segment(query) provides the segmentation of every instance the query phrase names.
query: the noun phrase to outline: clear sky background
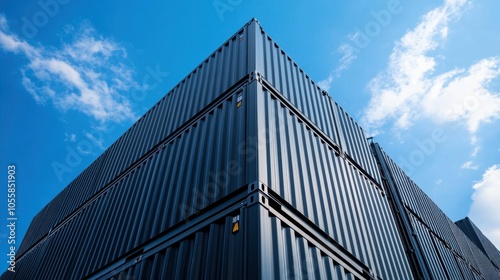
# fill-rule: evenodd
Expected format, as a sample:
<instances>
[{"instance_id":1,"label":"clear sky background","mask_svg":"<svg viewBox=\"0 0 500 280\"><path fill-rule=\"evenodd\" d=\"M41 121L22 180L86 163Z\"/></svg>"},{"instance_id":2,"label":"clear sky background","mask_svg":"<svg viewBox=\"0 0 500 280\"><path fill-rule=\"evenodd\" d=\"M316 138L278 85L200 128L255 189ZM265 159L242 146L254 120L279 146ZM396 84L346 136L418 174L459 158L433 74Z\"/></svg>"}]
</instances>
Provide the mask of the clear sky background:
<instances>
[{"instance_id":1,"label":"clear sky background","mask_svg":"<svg viewBox=\"0 0 500 280\"><path fill-rule=\"evenodd\" d=\"M17 245L19 245L33 217L144 113L214 50L252 18L256 17L263 27L296 62L343 106L454 222L468 215L500 249L500 17L500 0L446 0L273 1L228 0L212 1L98 1L42 0L17 2L0 1L0 168L0 179L7 185L7 166L15 163L17 174ZM0 194L0 218L7 222L7 191L5 187ZM0 252L3 257L7 252L7 228L3 225L0 232Z\"/></svg>"}]
</instances>

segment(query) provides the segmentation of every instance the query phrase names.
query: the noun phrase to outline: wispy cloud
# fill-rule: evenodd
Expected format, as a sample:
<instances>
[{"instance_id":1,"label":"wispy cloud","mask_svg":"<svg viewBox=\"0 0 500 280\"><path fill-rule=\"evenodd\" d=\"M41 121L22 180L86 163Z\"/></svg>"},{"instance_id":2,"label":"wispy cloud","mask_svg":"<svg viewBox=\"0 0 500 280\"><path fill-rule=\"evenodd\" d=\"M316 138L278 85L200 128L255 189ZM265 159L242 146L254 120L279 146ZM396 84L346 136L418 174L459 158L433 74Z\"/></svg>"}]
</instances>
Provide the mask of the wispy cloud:
<instances>
[{"instance_id":1,"label":"wispy cloud","mask_svg":"<svg viewBox=\"0 0 500 280\"><path fill-rule=\"evenodd\" d=\"M472 158L473 157L476 157L479 151L480 151L480 147L479 146L475 146L477 147L474 147L471 153Z\"/></svg>"},{"instance_id":2,"label":"wispy cloud","mask_svg":"<svg viewBox=\"0 0 500 280\"><path fill-rule=\"evenodd\" d=\"M31 44L9 31L6 18L0 14L0 47L7 52L25 56L29 62L20 71L22 75L22 84L39 104L45 104L50 103L62 111L73 110L79 111L101 122L132 120L136 118L129 100L122 93L132 90L142 88L133 80L133 68L127 65L127 53L119 44L98 34L88 22L84 22L80 27L67 27L65 35L65 43L58 47L47 47Z\"/></svg>"},{"instance_id":3,"label":"wispy cloud","mask_svg":"<svg viewBox=\"0 0 500 280\"><path fill-rule=\"evenodd\" d=\"M92 133L86 132L85 135L90 141L102 150L106 149L105 148L104 144L104 140L103 138L99 138L95 137ZM103 129L98 129L99 131Z\"/></svg>"},{"instance_id":4,"label":"wispy cloud","mask_svg":"<svg viewBox=\"0 0 500 280\"><path fill-rule=\"evenodd\" d=\"M472 204L468 215L473 221L494 244L498 248L500 248L500 215L495 214L500 212L500 186L500 165L494 165L489 168L486 171L479 182L475 183L473 187L474 191L472 198Z\"/></svg>"},{"instance_id":5,"label":"wispy cloud","mask_svg":"<svg viewBox=\"0 0 500 280\"><path fill-rule=\"evenodd\" d=\"M464 163L461 167L461 169L477 170L480 167L477 165L473 164L473 162L472 161L468 161Z\"/></svg>"},{"instance_id":6,"label":"wispy cloud","mask_svg":"<svg viewBox=\"0 0 500 280\"><path fill-rule=\"evenodd\" d=\"M335 79L340 77L342 72L343 71L348 68L357 57L354 48L348 44L344 43L336 50L343 55L339 60L339 65L329 74L328 78L324 80L319 82L318 85L323 89L327 91L330 89L332 83Z\"/></svg>"},{"instance_id":7,"label":"wispy cloud","mask_svg":"<svg viewBox=\"0 0 500 280\"><path fill-rule=\"evenodd\" d=\"M475 63L466 69L457 69L439 74L435 71L437 64L436 58L429 54L443 44L448 35L449 23L453 20L458 19L469 6L470 1L464 0L446 0L444 5L427 13L416 27L405 34L396 44L390 57L387 68L372 80L368 86L372 96L361 121L371 130L375 130L388 123L392 123L396 129L405 129L409 127L419 118L426 117L439 122L454 122L466 126L470 133L474 134L481 124L489 122L500 117L500 94L490 89L491 80L500 77L500 57L489 57Z\"/></svg>"},{"instance_id":8,"label":"wispy cloud","mask_svg":"<svg viewBox=\"0 0 500 280\"><path fill-rule=\"evenodd\" d=\"M475 158L481 149L480 140L476 135L472 135L471 138L471 144L473 147L473 151L472 149L471 156Z\"/></svg>"}]
</instances>

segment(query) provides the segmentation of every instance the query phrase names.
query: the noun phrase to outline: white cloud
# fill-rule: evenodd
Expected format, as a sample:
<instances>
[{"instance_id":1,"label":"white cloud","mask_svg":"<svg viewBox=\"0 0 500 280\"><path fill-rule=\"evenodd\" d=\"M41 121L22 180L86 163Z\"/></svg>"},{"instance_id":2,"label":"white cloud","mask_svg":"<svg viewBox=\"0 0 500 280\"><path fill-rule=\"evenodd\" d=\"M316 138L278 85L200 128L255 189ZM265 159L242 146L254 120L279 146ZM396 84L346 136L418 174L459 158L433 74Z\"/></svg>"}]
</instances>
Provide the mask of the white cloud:
<instances>
[{"instance_id":1,"label":"white cloud","mask_svg":"<svg viewBox=\"0 0 500 280\"><path fill-rule=\"evenodd\" d=\"M479 167L478 165L474 165L472 161L468 161L464 163L461 167L461 169L477 170Z\"/></svg>"},{"instance_id":2,"label":"white cloud","mask_svg":"<svg viewBox=\"0 0 500 280\"><path fill-rule=\"evenodd\" d=\"M328 78L322 81L318 82L318 85L323 89L327 91L330 89L331 85L335 78L341 77L341 72L348 68L357 57L353 48L351 45L344 43L336 50L343 55L339 60L339 66L333 71L329 74Z\"/></svg>"},{"instance_id":3,"label":"white cloud","mask_svg":"<svg viewBox=\"0 0 500 280\"><path fill-rule=\"evenodd\" d=\"M30 44L9 31L5 17L0 14L0 47L6 51L25 56L28 60L27 65L21 69L22 79L22 84L25 88L34 98L37 103L42 104L51 103L62 111L73 110L79 111L101 122L132 120L136 118L129 101L123 94L128 91L142 88L133 80L133 69L126 64L126 51L115 42L111 40L98 35L89 23L85 22L78 28L67 28L66 38L67 42L58 48L46 48Z\"/></svg>"},{"instance_id":4,"label":"white cloud","mask_svg":"<svg viewBox=\"0 0 500 280\"><path fill-rule=\"evenodd\" d=\"M498 248L500 248L500 215L497 214L500 213L500 165L492 165L483 175L481 181L475 183L473 187L474 191L472 198L473 202L468 215L471 219L493 243Z\"/></svg>"},{"instance_id":5,"label":"white cloud","mask_svg":"<svg viewBox=\"0 0 500 280\"><path fill-rule=\"evenodd\" d=\"M5 17L5 15L1 14L0 15L0 30L4 30L8 28L7 21Z\"/></svg>"},{"instance_id":6,"label":"white cloud","mask_svg":"<svg viewBox=\"0 0 500 280\"><path fill-rule=\"evenodd\" d=\"M98 147L103 150L105 149L104 143L104 139L102 138L98 138L96 137L91 133L86 132L85 135L92 143ZM98 128L99 130L101 129L99 128Z\"/></svg>"},{"instance_id":7,"label":"white cloud","mask_svg":"<svg viewBox=\"0 0 500 280\"><path fill-rule=\"evenodd\" d=\"M480 138L475 135L471 135L470 143L473 147L473 149L471 153L471 157L476 157L478 153L481 149L482 148L480 142Z\"/></svg>"},{"instance_id":8,"label":"white cloud","mask_svg":"<svg viewBox=\"0 0 500 280\"><path fill-rule=\"evenodd\" d=\"M462 0L447 0L444 5L433 10L426 14L418 26L408 32L397 42L389 59L387 69L374 78L368 86L373 96L364 112L362 121L369 130L374 130L391 121L397 129L405 129L411 126L416 119L426 117L438 122L452 122L459 123L467 127L470 133L474 134L482 123L487 123L500 117L500 93L490 90L489 87L492 80L500 77L500 57L490 57L475 63L467 69L457 69L439 74L435 73L437 62L429 53L435 50L444 42L448 35L450 21L460 17L463 11L469 7L470 1Z\"/></svg>"},{"instance_id":9,"label":"white cloud","mask_svg":"<svg viewBox=\"0 0 500 280\"><path fill-rule=\"evenodd\" d=\"M479 146L475 146L472 152L471 151L471 156L474 157L476 157L481 148Z\"/></svg>"}]
</instances>

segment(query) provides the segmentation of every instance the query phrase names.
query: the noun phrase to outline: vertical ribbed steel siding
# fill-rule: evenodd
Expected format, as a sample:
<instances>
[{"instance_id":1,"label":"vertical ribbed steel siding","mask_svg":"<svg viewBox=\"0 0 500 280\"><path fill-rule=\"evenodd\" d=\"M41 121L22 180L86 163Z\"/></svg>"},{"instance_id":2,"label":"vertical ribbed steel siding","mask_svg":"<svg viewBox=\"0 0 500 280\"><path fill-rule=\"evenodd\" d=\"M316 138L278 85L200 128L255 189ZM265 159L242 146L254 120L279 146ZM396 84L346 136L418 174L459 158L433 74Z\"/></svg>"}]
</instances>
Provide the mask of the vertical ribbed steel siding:
<instances>
[{"instance_id":1,"label":"vertical ribbed steel siding","mask_svg":"<svg viewBox=\"0 0 500 280\"><path fill-rule=\"evenodd\" d=\"M29 229L17 253L21 255L30 247L48 233L49 230L54 227L63 219L76 208L75 206L79 205L89 197L93 193L96 191L95 179L97 178L101 169L102 162L105 157L104 153L88 167L46 206L42 210L33 220L30 226L36 226L36 230Z\"/></svg>"},{"instance_id":2,"label":"vertical ribbed steel siding","mask_svg":"<svg viewBox=\"0 0 500 280\"><path fill-rule=\"evenodd\" d=\"M121 245L126 251L114 255L123 256L123 254L138 256L133 258L128 257L126 261L129 266L112 270L107 276L98 279L246 279L258 279L251 275L259 274L261 279L373 279L368 276L360 278L356 277L329 256L329 252L323 251L315 245L318 241L316 237L303 234L311 230L299 221L290 219L285 223L270 212L261 203L251 203L252 211L245 209L250 200L241 201L236 196L232 206L226 206L226 213L235 213L229 209L237 209L240 216L240 231L232 233L234 214L223 216L223 212L214 210L215 218L201 216L195 217L191 226L185 224L184 230L167 239L166 247L159 243L154 246L140 246L141 242L131 246ZM129 206L122 203L120 195L116 193L125 189L123 185L110 189L108 194L88 205L83 212L36 247L18 263L33 262L32 269L22 269L15 279L79 279L90 275L86 271L93 271L105 265L108 251L103 248L112 248L115 244L109 244L117 239L109 239L107 231L102 229L123 215L122 210ZM190 229L201 221L214 220L194 233ZM152 172L145 169L156 164L152 158L151 163L146 163L141 167L143 174ZM130 253L143 251L145 247L157 251L153 254L147 252L136 254ZM89 227L88 222L99 220L100 226ZM116 228L114 235L119 234L118 239L123 238L124 233ZM262 261L262 266L248 265L252 261ZM13 274L4 274L1 279L14 279ZM131 188L131 196L143 190ZM82 230L81 234L74 239L74 230ZM140 179L144 179L139 170L133 173ZM256 238L257 243L248 243L249 237ZM114 208L110 215L102 215L103 211L108 211ZM72 240L72 247L66 245L68 240ZM39 272L36 271L37 266L45 268ZM301 232L294 230L300 225ZM129 233L133 240L135 233ZM139 206L131 211L138 211ZM62 263L53 259L64 260ZM256 230L260 236L255 236ZM264 259L272 260L266 263Z\"/></svg>"},{"instance_id":3,"label":"vertical ribbed steel siding","mask_svg":"<svg viewBox=\"0 0 500 280\"><path fill-rule=\"evenodd\" d=\"M480 272L482 276L486 279L492 279L490 280L500 279L500 271L495 268L494 266L485 254L471 241L467 238L467 242L469 247L471 250L477 264Z\"/></svg>"},{"instance_id":4,"label":"vertical ribbed steel siding","mask_svg":"<svg viewBox=\"0 0 500 280\"><path fill-rule=\"evenodd\" d=\"M61 200L59 196L49 206L48 210L52 215L47 215L44 220L36 221L39 226L34 236L29 236L24 241L18 252L22 253L32 245L82 203L93 195L125 169L137 160L177 128L237 82L249 74L247 57L248 41L248 24L233 36L217 50L212 54L145 114L98 158L73 181L67 186L68 201Z\"/></svg>"},{"instance_id":5,"label":"vertical ribbed steel siding","mask_svg":"<svg viewBox=\"0 0 500 280\"><path fill-rule=\"evenodd\" d=\"M12 280L16 279L20 280L25 279L36 279L36 272L39 268L41 264L40 259L43 255L46 249L48 244L43 244L36 246L33 250L33 254L30 254L25 258L21 260L16 260L16 273L7 272L1 275L0 278L3 280ZM31 269L21 269L24 267L28 267Z\"/></svg>"},{"instance_id":6,"label":"vertical ribbed steel siding","mask_svg":"<svg viewBox=\"0 0 500 280\"><path fill-rule=\"evenodd\" d=\"M61 278L78 279L116 258L125 252L202 209L233 191L235 186L242 186L244 181L245 156L238 149L240 143L244 143L245 121L245 106L236 108L236 96L232 96L197 121L178 136L167 143L125 176L82 208L55 231L51 232L48 238L41 243L51 242L49 257L39 266L50 275L55 271L45 270L53 267L53 254L74 260L73 267L76 271L69 271ZM80 241L72 246L66 246L73 242L77 231ZM37 253L33 249L26 256ZM110 248L102 253L101 248ZM228 163L233 163L233 167L228 167Z\"/></svg>"},{"instance_id":7,"label":"vertical ribbed steel siding","mask_svg":"<svg viewBox=\"0 0 500 280\"><path fill-rule=\"evenodd\" d=\"M456 260L460 269L460 271L463 277L463 279L467 280L471 280L482 279L479 275L468 267L467 262L466 262L462 259L457 257Z\"/></svg>"},{"instance_id":8,"label":"vertical ribbed steel siding","mask_svg":"<svg viewBox=\"0 0 500 280\"><path fill-rule=\"evenodd\" d=\"M336 104L328 94L319 88L301 68L280 48L276 42L259 27L260 31L257 35L256 42L259 52L256 58L258 67L256 70L286 98L337 144L341 146L344 142L347 147L342 147L348 154L378 182L380 182L380 176L374 159L371 153L362 128ZM336 119L337 113L335 110L339 110L343 113L337 115L341 117L342 121ZM341 139L341 137L347 137L347 139ZM342 129L343 132L336 131Z\"/></svg>"},{"instance_id":9,"label":"vertical ribbed steel siding","mask_svg":"<svg viewBox=\"0 0 500 280\"><path fill-rule=\"evenodd\" d=\"M247 62L247 34L246 27L232 37L222 46L211 55L183 80L176 86L116 141L110 148L110 159L103 169L109 168L110 172L101 178L99 185L104 185L162 140L220 95L245 76L248 71Z\"/></svg>"},{"instance_id":10,"label":"vertical ribbed steel siding","mask_svg":"<svg viewBox=\"0 0 500 280\"><path fill-rule=\"evenodd\" d=\"M386 163L390 168L392 174L401 195L402 202L421 219L422 219L429 228L448 243L455 251L461 255L463 254L459 245L456 237L452 228L456 227L453 223L439 208L395 163L388 155L384 153L384 159Z\"/></svg>"},{"instance_id":11,"label":"vertical ribbed steel siding","mask_svg":"<svg viewBox=\"0 0 500 280\"><path fill-rule=\"evenodd\" d=\"M390 177L394 180L399 193L394 196L403 202L407 214L411 219L412 229L406 229L408 234L416 234L420 246L433 275L437 279L443 279L447 278L456 279L466 279L471 277L478 272L486 279L498 279L498 271L489 260L486 255L469 240L465 235L435 204L395 163L382 149L384 163L389 167L390 174L385 174L386 178ZM467 268L469 272L457 272ZM467 267L464 262L468 263L473 269Z\"/></svg>"},{"instance_id":12,"label":"vertical ribbed steel siding","mask_svg":"<svg viewBox=\"0 0 500 280\"><path fill-rule=\"evenodd\" d=\"M461 249L450 227L453 223L451 221L442 211L396 164L388 155L384 153L384 160L389 167L401 195L402 202L421 219L434 232L448 243L457 253L461 254Z\"/></svg>"},{"instance_id":13,"label":"vertical ribbed steel siding","mask_svg":"<svg viewBox=\"0 0 500 280\"><path fill-rule=\"evenodd\" d=\"M337 111L339 127L344 138L345 147L342 147L348 155L366 171L380 184L381 180L380 177L380 173L373 155L371 152L364 130L359 125L343 108L339 106L336 102L331 101L335 103L333 109Z\"/></svg>"},{"instance_id":14,"label":"vertical ribbed steel siding","mask_svg":"<svg viewBox=\"0 0 500 280\"><path fill-rule=\"evenodd\" d=\"M263 180L280 197L291 204L317 226L368 267L362 269L385 279L408 279L412 276L387 201L380 189L380 177L362 129L285 54L262 30L255 21L251 21L201 64L140 119L57 197L34 218L29 234L22 246L25 251L52 229L51 233L27 253L20 255L19 264L32 263L20 279L78 279L108 265L121 256L133 253L134 248L163 232L177 228L186 217L196 217L209 206L253 180ZM263 253L259 272L263 279L296 277L309 278L360 279L349 273L353 268L341 267L314 245L317 240L308 239L275 216L262 209L251 225L257 228L246 233L245 247L257 244L262 252L271 252L270 256ZM168 275L198 279L197 269L203 266L208 269L214 267L213 257L223 261L216 271L208 272L216 278L240 278L232 268L253 272L254 255L241 257L241 251L225 245L220 253L215 246L231 242L230 218L226 217L224 222L214 224L121 272L118 277L144 278L161 269ZM397 180L405 189L406 205L420 243L429 252L434 251L434 273L438 276L459 277L456 271L468 266L459 256L467 248L478 271L489 277L499 272L484 264L485 256L475 259L478 249L466 239L457 238L456 227L409 178L400 175ZM236 97L239 93L231 90L242 85L255 69L257 79L249 84L251 98L243 85L244 106L236 109ZM261 89L259 71L274 89L272 90L289 101L285 104ZM250 267L225 265L233 259L237 263L246 258ZM232 91L220 105L216 98L228 90ZM344 157L332 143L339 145L348 156ZM72 265L61 267L56 258ZM291 112L287 106L292 106L298 115ZM210 104L212 109L199 113ZM247 106L251 117L246 120ZM393 162L392 172L398 169Z\"/></svg>"},{"instance_id":15,"label":"vertical ribbed steel siding","mask_svg":"<svg viewBox=\"0 0 500 280\"><path fill-rule=\"evenodd\" d=\"M459 245L463 258L468 262L476 269L478 269L478 266L476 262L473 254L471 250L468 245L467 236L456 226L450 225L450 229L451 228L456 239Z\"/></svg>"},{"instance_id":16,"label":"vertical ribbed steel siding","mask_svg":"<svg viewBox=\"0 0 500 280\"><path fill-rule=\"evenodd\" d=\"M261 180L348 250L374 270L385 279L410 278L411 274L387 201L373 183L364 176L357 169L342 158L317 135L311 130L295 115L291 115L287 108L267 92L259 90L257 94L257 114L260 118L259 155L266 155L258 161L259 179Z\"/></svg>"},{"instance_id":17,"label":"vertical ribbed steel siding","mask_svg":"<svg viewBox=\"0 0 500 280\"><path fill-rule=\"evenodd\" d=\"M19 255L18 256L25 252L28 248L38 240L43 234L40 234L39 231L40 226L43 222L47 212L48 206L49 208L50 203L49 203L33 218L24 237L17 253Z\"/></svg>"},{"instance_id":18,"label":"vertical ribbed steel siding","mask_svg":"<svg viewBox=\"0 0 500 280\"><path fill-rule=\"evenodd\" d=\"M232 222L230 217L226 217L225 219L211 225L193 234L187 238L173 244L157 253L146 258L134 265L109 277L102 279L242 279L243 275L243 241L242 234L231 234Z\"/></svg>"},{"instance_id":19,"label":"vertical ribbed steel siding","mask_svg":"<svg viewBox=\"0 0 500 280\"><path fill-rule=\"evenodd\" d=\"M67 197L68 201L54 203L51 207L58 215L50 215L40 222L36 235L27 239L19 252L23 252L32 245L82 203L90 197L146 152L214 98L248 73L247 45L249 40L248 26L257 23L251 22L230 39L220 48L211 55L152 108L116 141L107 151L68 186ZM335 133L335 121L328 101L329 97L320 92L307 75L280 49L275 45L264 53L276 52L274 60L281 58L281 66L284 70L273 69L280 75L286 74L291 80L284 82L284 77L276 84L291 88L287 92L294 93L293 101L303 105L309 115L313 116L332 138L335 142L340 142ZM264 38L268 35L261 33ZM152 129L156 125L157 129Z\"/></svg>"},{"instance_id":20,"label":"vertical ribbed steel siding","mask_svg":"<svg viewBox=\"0 0 500 280\"><path fill-rule=\"evenodd\" d=\"M329 96L322 91L309 77L263 30L259 25L260 32L257 33L256 44L261 52L256 58L258 67L256 70L302 112L330 137L335 143L339 143L339 139L335 132L335 121L333 113L329 105Z\"/></svg>"},{"instance_id":21,"label":"vertical ribbed steel siding","mask_svg":"<svg viewBox=\"0 0 500 280\"><path fill-rule=\"evenodd\" d=\"M454 223L469 237L469 239L475 243L477 247L483 251L490 259L497 268L500 268L500 254L498 250L490 240L486 238L482 232L477 227L468 217Z\"/></svg>"},{"instance_id":22,"label":"vertical ribbed steel siding","mask_svg":"<svg viewBox=\"0 0 500 280\"><path fill-rule=\"evenodd\" d=\"M329 256L313 245L306 239L276 217L272 216L268 217L264 216L262 219L263 236L262 241L266 243L261 245L264 252L269 253L271 250L272 254L264 256L270 260L267 269L263 269L262 279L343 279L356 279L355 277L338 264L333 261Z\"/></svg>"},{"instance_id":23,"label":"vertical ribbed steel siding","mask_svg":"<svg viewBox=\"0 0 500 280\"><path fill-rule=\"evenodd\" d=\"M417 236L417 239L424 255L427 263L430 269L433 279L447 279L446 274L439 260L439 257L434 248L428 229L414 216L410 214L410 217L413 228L412 230L413 234Z\"/></svg>"},{"instance_id":24,"label":"vertical ribbed steel siding","mask_svg":"<svg viewBox=\"0 0 500 280\"><path fill-rule=\"evenodd\" d=\"M221 214L216 213L215 221L199 229L194 232L189 228L178 235L183 237L169 239L164 243L157 244L153 252L144 252L144 257L137 258L134 264L131 258L124 266L99 276L94 275L89 279L168 279L335 279L344 280L369 279L369 275L359 279L331 258L328 253L317 247L311 237L306 237L294 230L297 221L293 220L285 223L271 213L262 205L258 203L250 203L248 199L243 202L237 202L233 204L239 208L240 228L238 232L232 233L232 219L234 215L220 217ZM255 238L256 243L248 244L250 238Z\"/></svg>"},{"instance_id":25,"label":"vertical ribbed steel siding","mask_svg":"<svg viewBox=\"0 0 500 280\"><path fill-rule=\"evenodd\" d=\"M454 255L453 251L449 249L443 241L435 235L431 233L431 236L436 253L440 259L441 263L443 263L443 266L446 271L447 275L449 279L459 279L463 278L459 267Z\"/></svg>"}]
</instances>

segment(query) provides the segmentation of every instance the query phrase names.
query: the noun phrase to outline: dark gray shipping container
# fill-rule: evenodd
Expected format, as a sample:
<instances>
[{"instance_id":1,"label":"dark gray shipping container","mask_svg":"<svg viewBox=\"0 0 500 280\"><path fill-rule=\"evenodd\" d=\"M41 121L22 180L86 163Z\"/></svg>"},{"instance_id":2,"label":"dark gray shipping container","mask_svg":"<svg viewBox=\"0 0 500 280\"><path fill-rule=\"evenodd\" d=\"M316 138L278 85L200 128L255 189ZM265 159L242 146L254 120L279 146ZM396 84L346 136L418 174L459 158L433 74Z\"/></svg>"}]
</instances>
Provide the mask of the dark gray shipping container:
<instances>
[{"instance_id":1,"label":"dark gray shipping container","mask_svg":"<svg viewBox=\"0 0 500 280\"><path fill-rule=\"evenodd\" d=\"M34 218L17 254L17 273L5 272L0 279L336 279L412 279L423 275L425 279L489 277L495 272L475 254L481 253L460 231L380 149L369 145L363 130L326 92L321 90L265 32L256 20L251 20L172 89L70 184Z\"/></svg>"},{"instance_id":2,"label":"dark gray shipping container","mask_svg":"<svg viewBox=\"0 0 500 280\"><path fill-rule=\"evenodd\" d=\"M248 78L248 29L252 25L249 23L227 41L170 91L115 142L95 161L72 182L55 200L60 201L56 204L49 204L43 211L54 211L60 214L46 217L39 216L35 217L34 224L40 224L39 229L25 239L19 250L21 254L49 231L51 227L60 223L62 219L68 215L122 172L137 161L146 153L154 148L169 135L176 133L180 126L189 121L211 104L218 102L219 97L226 95L236 87L241 86Z\"/></svg>"},{"instance_id":3,"label":"dark gray shipping container","mask_svg":"<svg viewBox=\"0 0 500 280\"><path fill-rule=\"evenodd\" d=\"M259 182L254 182L236 192L231 196L219 201L202 213L190 219L188 223L184 223L142 244L140 249L134 254L120 257L87 277L87 279L113 279L117 276L132 276L138 279L282 279L293 278L304 279L309 277L315 279L370 279L369 269L346 252L336 247L335 243L315 227L303 227L309 222L296 213L285 204L281 204L273 199L266 186Z\"/></svg>"},{"instance_id":4,"label":"dark gray shipping container","mask_svg":"<svg viewBox=\"0 0 500 280\"><path fill-rule=\"evenodd\" d=\"M255 106L256 109L248 112L255 112L255 120L248 120L258 126L249 138L260 139L260 143L255 144L258 148L256 177L319 227L346 249L370 267L376 274L384 279L411 278L408 264L404 258L404 251L387 201L380 186L368 173L347 157L341 155L335 147L334 142L302 114L277 91L267 87L266 82L256 84Z\"/></svg>"},{"instance_id":5,"label":"dark gray shipping container","mask_svg":"<svg viewBox=\"0 0 500 280\"><path fill-rule=\"evenodd\" d=\"M467 217L463 219L455 222L455 223L478 248L486 254L496 268L500 270L500 253L496 247L492 243L470 219Z\"/></svg>"},{"instance_id":6,"label":"dark gray shipping container","mask_svg":"<svg viewBox=\"0 0 500 280\"><path fill-rule=\"evenodd\" d=\"M377 143L372 143L371 147L379 166L384 179L383 184L390 198L394 215L398 223L398 228L405 243L406 250L410 252L408 255L414 274L427 279L500 279L500 270L494 264L494 258L490 258L475 245L459 227L452 222L438 207L403 171L380 147Z\"/></svg>"},{"instance_id":7,"label":"dark gray shipping container","mask_svg":"<svg viewBox=\"0 0 500 280\"><path fill-rule=\"evenodd\" d=\"M341 122L337 114L340 107L324 92L281 50L263 30L256 21L251 21L241 29L206 59L143 116L114 143L93 163L81 174L55 199L60 202L47 205L46 211L59 213L56 215L48 215L39 221L33 221L40 226L38 230L24 240L18 252L21 254L46 234L52 228L89 198L101 190L104 186L154 148L167 137L178 130L180 126L191 119L222 97L249 80L254 75L274 77L269 86L277 85L284 88L283 96L310 120L332 140L332 144L339 148L342 142L347 148L343 147L354 160L352 161L377 182L380 181L372 155L368 153L369 149L362 131L352 118L343 113ZM347 133L347 140L342 133ZM351 131L356 136L350 136ZM37 215L36 219L43 217Z\"/></svg>"},{"instance_id":8,"label":"dark gray shipping container","mask_svg":"<svg viewBox=\"0 0 500 280\"><path fill-rule=\"evenodd\" d=\"M249 188L247 180L260 174L257 170L262 168L261 159L254 155L261 155L261 148L274 146L272 139L285 139L278 131L265 125L256 131L248 123L246 115L256 117L267 113L254 110L259 98L268 98L266 108L279 103L269 93L262 91L262 84L255 80L239 88L211 108L177 133L166 139L160 146L124 172L65 219L45 237L19 258L18 265L40 268L25 276L40 279L78 279L88 277L110 265L122 256L133 254L147 242L183 224L191 224L191 217L205 213L210 206ZM321 234L324 250L338 250L336 259L327 258L316 264L311 273L321 273L317 269L366 278L377 275L385 280L403 275L409 277L408 265L404 263L403 253L387 204L379 188L330 146L306 126L307 119L299 121L290 116L289 109L279 106L283 113L265 119L290 122L289 128L297 131L290 135L295 144L292 150L302 146L312 150L307 152L309 158L291 160L297 167L290 172L299 174L315 165L322 174L314 174L306 181L292 178L287 183L273 182L272 197L267 198L279 210L290 203L288 216L301 218L289 218L286 224L296 223L302 234L299 239L305 246L318 241L302 239L306 232L310 230L310 238L320 239ZM288 262L275 264L277 268L269 267L266 262L262 262L262 277L267 274L292 273L305 273L302 269L311 269L305 265L299 271L283 272L295 268L295 262L309 262L309 247L296 247L291 245ZM261 251L244 253L246 257L260 259L262 255L279 254L280 248L277 244L268 253L266 244ZM268 227L256 215L253 219L257 219L251 230ZM59 255L72 264L64 266L52 260ZM280 171L267 172L271 178L279 178ZM280 244L287 242L299 242L284 236ZM324 158L323 162L315 162L313 155ZM263 243L271 234L261 233ZM313 250L314 255L320 257L326 254ZM266 130L266 136L255 135ZM260 140L265 139L261 144L251 142ZM339 255L346 259L340 264ZM243 105L238 107L239 96ZM279 196L282 191L290 195ZM249 240L253 247L258 243ZM303 150L298 156L306 156ZM283 229L291 234L295 232Z\"/></svg>"}]
</instances>

